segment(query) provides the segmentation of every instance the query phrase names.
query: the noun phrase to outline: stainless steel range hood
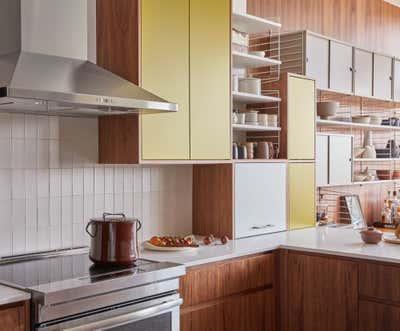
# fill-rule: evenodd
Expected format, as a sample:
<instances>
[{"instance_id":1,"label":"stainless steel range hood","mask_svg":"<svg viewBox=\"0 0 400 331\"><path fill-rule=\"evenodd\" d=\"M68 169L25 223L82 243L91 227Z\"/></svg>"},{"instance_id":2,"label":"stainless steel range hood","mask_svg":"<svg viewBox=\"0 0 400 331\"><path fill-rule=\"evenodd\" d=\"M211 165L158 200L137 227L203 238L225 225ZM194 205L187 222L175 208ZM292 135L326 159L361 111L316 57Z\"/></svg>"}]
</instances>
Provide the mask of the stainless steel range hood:
<instances>
[{"instance_id":1,"label":"stainless steel range hood","mask_svg":"<svg viewBox=\"0 0 400 331\"><path fill-rule=\"evenodd\" d=\"M44 0L0 0L0 111L14 112L41 113L57 115L90 116L136 113L173 112L178 110L177 104L171 103L100 67L86 59L60 56L39 51L26 50L23 46L23 31L28 31L25 40L34 41L32 24L41 24L50 18L44 14L50 7L40 8L46 4ZM52 0L47 5L71 7L75 4L81 5L87 0ZM23 5L30 7L24 11L30 16L24 26ZM57 22L57 24L65 24L66 28L78 23L73 20L70 22ZM36 40L49 37L39 35ZM52 33L50 24L48 33ZM67 13L61 17L69 17ZM57 36L57 43L61 36Z\"/></svg>"}]
</instances>

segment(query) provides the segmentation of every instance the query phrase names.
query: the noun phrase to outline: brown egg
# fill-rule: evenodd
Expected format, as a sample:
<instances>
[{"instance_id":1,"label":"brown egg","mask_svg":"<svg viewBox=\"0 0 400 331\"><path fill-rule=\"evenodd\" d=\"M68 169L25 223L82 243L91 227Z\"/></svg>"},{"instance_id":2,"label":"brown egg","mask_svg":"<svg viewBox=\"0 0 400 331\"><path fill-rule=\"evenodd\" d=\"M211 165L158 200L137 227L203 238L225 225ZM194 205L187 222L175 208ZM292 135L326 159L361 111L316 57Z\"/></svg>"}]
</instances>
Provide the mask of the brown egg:
<instances>
[{"instance_id":1,"label":"brown egg","mask_svg":"<svg viewBox=\"0 0 400 331\"><path fill-rule=\"evenodd\" d=\"M206 245L208 245L212 244L213 241L211 237L209 236L208 236L203 239L203 243Z\"/></svg>"},{"instance_id":2,"label":"brown egg","mask_svg":"<svg viewBox=\"0 0 400 331\"><path fill-rule=\"evenodd\" d=\"M225 245L226 244L229 242L229 238L226 234L225 236L221 237L221 243Z\"/></svg>"}]
</instances>

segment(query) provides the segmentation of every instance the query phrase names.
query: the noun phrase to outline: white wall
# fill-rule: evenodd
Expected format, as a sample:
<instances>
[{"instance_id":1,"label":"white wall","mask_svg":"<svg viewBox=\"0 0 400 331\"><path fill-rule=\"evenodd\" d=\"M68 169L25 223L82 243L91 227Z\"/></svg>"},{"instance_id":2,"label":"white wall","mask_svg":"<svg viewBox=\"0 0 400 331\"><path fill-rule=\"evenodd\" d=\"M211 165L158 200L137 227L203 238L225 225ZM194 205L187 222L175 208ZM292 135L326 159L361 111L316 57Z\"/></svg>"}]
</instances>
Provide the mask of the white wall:
<instances>
[{"instance_id":1,"label":"white wall","mask_svg":"<svg viewBox=\"0 0 400 331\"><path fill-rule=\"evenodd\" d=\"M21 114L0 114L0 256L52 249L74 247L88 244L88 238L83 231L87 221L94 216L100 216L103 211L124 212L128 215L133 215L143 220L142 240L157 234L174 234L183 235L191 233L191 222L192 170L191 166L104 166L97 164L97 119L89 119L25 115Z\"/></svg>"}]
</instances>

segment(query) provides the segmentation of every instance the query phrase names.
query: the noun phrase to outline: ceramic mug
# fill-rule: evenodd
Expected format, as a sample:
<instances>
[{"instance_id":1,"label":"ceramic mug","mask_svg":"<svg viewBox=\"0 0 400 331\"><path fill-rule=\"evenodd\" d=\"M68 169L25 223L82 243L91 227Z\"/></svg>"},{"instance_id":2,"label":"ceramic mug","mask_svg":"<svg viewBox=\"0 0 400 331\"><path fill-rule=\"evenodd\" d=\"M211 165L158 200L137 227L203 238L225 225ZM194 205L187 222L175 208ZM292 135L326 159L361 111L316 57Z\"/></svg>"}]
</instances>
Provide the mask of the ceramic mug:
<instances>
[{"instance_id":1,"label":"ceramic mug","mask_svg":"<svg viewBox=\"0 0 400 331\"><path fill-rule=\"evenodd\" d=\"M246 118L246 114L244 113L238 113L237 116L237 124L245 124Z\"/></svg>"},{"instance_id":2,"label":"ceramic mug","mask_svg":"<svg viewBox=\"0 0 400 331\"><path fill-rule=\"evenodd\" d=\"M259 142L257 143L256 152L256 158L263 159L269 159L270 157L270 153L269 146L268 142Z\"/></svg>"},{"instance_id":3,"label":"ceramic mug","mask_svg":"<svg viewBox=\"0 0 400 331\"><path fill-rule=\"evenodd\" d=\"M268 115L268 126L275 127L279 126L278 125L278 116L274 114L270 115Z\"/></svg>"},{"instance_id":4,"label":"ceramic mug","mask_svg":"<svg viewBox=\"0 0 400 331\"><path fill-rule=\"evenodd\" d=\"M269 119L269 115L267 114L258 114L258 121L259 125L264 126L268 126Z\"/></svg>"},{"instance_id":5,"label":"ceramic mug","mask_svg":"<svg viewBox=\"0 0 400 331\"><path fill-rule=\"evenodd\" d=\"M254 157L254 150L255 144L252 142L248 142L244 145L246 146L247 155L247 159L253 159Z\"/></svg>"}]
</instances>

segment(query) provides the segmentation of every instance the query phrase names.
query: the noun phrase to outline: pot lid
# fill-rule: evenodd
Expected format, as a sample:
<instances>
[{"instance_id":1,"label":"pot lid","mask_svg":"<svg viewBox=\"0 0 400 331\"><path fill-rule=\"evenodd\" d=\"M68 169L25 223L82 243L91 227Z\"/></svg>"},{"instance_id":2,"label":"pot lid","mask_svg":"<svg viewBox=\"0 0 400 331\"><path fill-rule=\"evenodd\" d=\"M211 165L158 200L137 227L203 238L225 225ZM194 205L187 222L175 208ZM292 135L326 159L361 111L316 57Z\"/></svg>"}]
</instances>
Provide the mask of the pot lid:
<instances>
[{"instance_id":1,"label":"pot lid","mask_svg":"<svg viewBox=\"0 0 400 331\"><path fill-rule=\"evenodd\" d=\"M90 221L99 222L128 222L133 223L139 221L138 218L132 217L126 217L124 213L110 213L104 212L102 217L98 218L91 218Z\"/></svg>"}]
</instances>

